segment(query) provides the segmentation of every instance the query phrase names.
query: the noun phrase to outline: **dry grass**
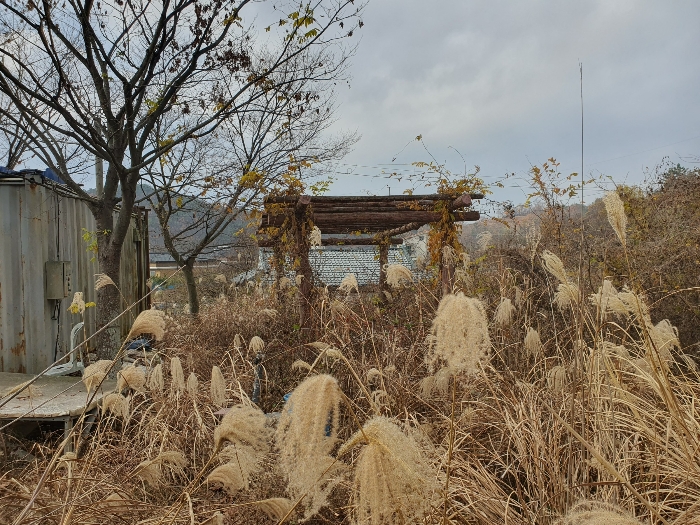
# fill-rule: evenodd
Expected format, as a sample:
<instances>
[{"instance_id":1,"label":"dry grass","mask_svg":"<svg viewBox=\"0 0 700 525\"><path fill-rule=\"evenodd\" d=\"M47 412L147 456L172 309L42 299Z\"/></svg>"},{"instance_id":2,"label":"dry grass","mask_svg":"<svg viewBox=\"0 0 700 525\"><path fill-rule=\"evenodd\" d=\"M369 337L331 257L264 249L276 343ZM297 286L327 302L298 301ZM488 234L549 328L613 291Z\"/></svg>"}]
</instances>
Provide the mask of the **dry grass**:
<instances>
[{"instance_id":1,"label":"dry grass","mask_svg":"<svg viewBox=\"0 0 700 525\"><path fill-rule=\"evenodd\" d=\"M145 524L258 523L381 523L559 525L605 523L700 523L700 421L697 410L700 383L695 364L680 343L683 337L658 311L664 304L647 301L635 280L615 280L601 273L587 285L573 278L576 272L553 253L543 251L540 241L501 251L484 235L485 255L463 265L457 291L438 302L435 283L412 282L405 272L390 297L369 293L349 294L355 283L319 296L310 333L298 330L293 292L281 295L263 288L233 289L227 300L205 306L200 318L177 317L167 326L157 347L163 362L148 373L146 384L122 371L125 394L111 393L90 437L79 446L77 456L58 459L54 450L58 437L31 446L32 461L8 460L0 485L0 522L11 522L26 508L24 524L141 523ZM254 357L265 352L260 407L250 404ZM94 388L108 365L100 362L86 369L85 380ZM619 216L608 234L619 245L626 230ZM224 417L215 413L223 406L233 407ZM292 392L286 406L281 397Z\"/></svg>"}]
</instances>

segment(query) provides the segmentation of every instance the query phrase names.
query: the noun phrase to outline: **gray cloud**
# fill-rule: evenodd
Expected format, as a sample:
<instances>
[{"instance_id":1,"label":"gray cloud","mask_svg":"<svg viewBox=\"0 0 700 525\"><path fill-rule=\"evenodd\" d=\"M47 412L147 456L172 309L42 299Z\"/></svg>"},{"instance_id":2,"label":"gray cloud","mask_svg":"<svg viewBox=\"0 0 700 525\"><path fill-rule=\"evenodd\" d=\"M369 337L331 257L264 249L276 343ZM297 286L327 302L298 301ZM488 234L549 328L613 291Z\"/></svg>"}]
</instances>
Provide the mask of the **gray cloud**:
<instances>
[{"instance_id":1,"label":"gray cloud","mask_svg":"<svg viewBox=\"0 0 700 525\"><path fill-rule=\"evenodd\" d=\"M390 164L393 157L418 133L435 157L456 171L463 170L463 161L448 145L460 151L469 166L479 164L487 180L494 180L509 172L525 175L531 163L540 164L552 155L560 160L562 172L580 171L580 132L579 61L583 62L586 172L602 172L619 180L640 181L645 167L657 164L666 154L675 162L682 156L700 153L700 108L698 92L700 65L698 61L700 6L698 2L604 1L559 2L551 1L506 2L387 0L371 0L364 14L365 27L357 33L361 40L353 60L351 89L339 87L340 108L335 129L357 130L363 138L338 168L366 175L380 174L379 164ZM387 180L340 175L332 191L357 194L359 188L385 194ZM428 159L420 143L414 141L399 156L394 164ZM496 193L496 197L518 200L522 192L512 188ZM405 182L391 181L392 193L410 186Z\"/></svg>"}]
</instances>

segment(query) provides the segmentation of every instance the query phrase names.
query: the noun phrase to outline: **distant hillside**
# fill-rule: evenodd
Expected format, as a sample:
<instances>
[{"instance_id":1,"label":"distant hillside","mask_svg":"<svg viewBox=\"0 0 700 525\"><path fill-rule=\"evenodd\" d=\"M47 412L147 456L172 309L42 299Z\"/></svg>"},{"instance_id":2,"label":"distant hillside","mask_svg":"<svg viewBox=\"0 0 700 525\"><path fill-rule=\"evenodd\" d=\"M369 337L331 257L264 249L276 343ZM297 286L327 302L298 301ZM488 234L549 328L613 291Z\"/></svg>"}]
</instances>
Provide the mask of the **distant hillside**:
<instances>
[{"instance_id":1,"label":"distant hillside","mask_svg":"<svg viewBox=\"0 0 700 525\"><path fill-rule=\"evenodd\" d=\"M254 233L248 224L248 233L236 235L239 230L246 228L247 223L246 216L242 214L228 226L224 232L214 241L213 246L249 243L249 235ZM154 253L166 253L160 226L156 215L150 210L148 223L150 251ZM171 231L180 232L189 226L192 221L192 213L197 213L195 210L187 213L183 212L175 214L171 217L169 224ZM137 187L137 202L142 206L151 209L150 203L145 199L145 195L153 190L150 186L144 184ZM202 239L204 232L196 232L192 237L188 239L188 244L194 245ZM207 209L207 205L204 201L200 201L201 210ZM85 191L92 195L96 195L96 190L92 188ZM197 208L196 202L191 204L189 208Z\"/></svg>"}]
</instances>

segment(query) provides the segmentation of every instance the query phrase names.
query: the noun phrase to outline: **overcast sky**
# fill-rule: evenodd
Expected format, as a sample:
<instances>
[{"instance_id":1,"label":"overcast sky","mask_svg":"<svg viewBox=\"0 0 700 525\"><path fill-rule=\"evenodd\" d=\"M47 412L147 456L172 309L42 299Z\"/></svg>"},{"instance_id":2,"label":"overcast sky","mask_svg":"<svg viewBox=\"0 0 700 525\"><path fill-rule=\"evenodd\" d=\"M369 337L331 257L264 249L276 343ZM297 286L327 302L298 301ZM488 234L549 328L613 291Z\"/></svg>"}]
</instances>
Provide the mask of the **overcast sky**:
<instances>
[{"instance_id":1,"label":"overcast sky","mask_svg":"<svg viewBox=\"0 0 700 525\"><path fill-rule=\"evenodd\" d=\"M653 167L667 155L674 163L700 152L700 1L563 1L370 0L363 15L365 26L356 34L361 39L351 69L351 88L339 87L337 130L354 130L363 136L352 152L335 169L355 175L337 175L332 193L357 194L365 190L377 194L398 193L411 186L411 182L368 177L396 169L412 169L409 163L430 158L415 136L422 135L425 146L453 171L464 171L464 161L451 147L463 154L468 167L479 165L486 182L498 180L507 172L525 177L531 164L540 164L553 155L560 161L562 173L580 172L580 132L579 61L583 64L585 172L612 176L616 181L641 182L646 167ZM510 187L495 192L495 199L524 200L524 190Z\"/></svg>"}]
</instances>

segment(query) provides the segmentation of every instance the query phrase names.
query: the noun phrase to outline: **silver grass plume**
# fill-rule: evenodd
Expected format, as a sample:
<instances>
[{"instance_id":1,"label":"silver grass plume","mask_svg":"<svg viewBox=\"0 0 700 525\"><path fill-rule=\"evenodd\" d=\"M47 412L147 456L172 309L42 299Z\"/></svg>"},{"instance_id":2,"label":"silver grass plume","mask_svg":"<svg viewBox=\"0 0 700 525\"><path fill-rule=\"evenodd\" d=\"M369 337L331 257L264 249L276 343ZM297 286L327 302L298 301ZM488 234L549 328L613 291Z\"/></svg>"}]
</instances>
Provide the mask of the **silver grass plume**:
<instances>
[{"instance_id":1,"label":"silver grass plume","mask_svg":"<svg viewBox=\"0 0 700 525\"><path fill-rule=\"evenodd\" d=\"M356 461L355 475L353 481L354 521L358 524L380 525L398 523L420 523L430 513L431 501L438 490L437 478L419 445L412 437L404 433L394 421L384 417L375 417L369 421L341 447L337 455L341 456L356 446L364 445Z\"/></svg>"},{"instance_id":2,"label":"silver grass plume","mask_svg":"<svg viewBox=\"0 0 700 525\"><path fill-rule=\"evenodd\" d=\"M163 311L152 309L142 311L137 317L126 339L132 339L141 334L152 334L158 342L164 338L166 322L164 313Z\"/></svg>"},{"instance_id":3,"label":"silver grass plume","mask_svg":"<svg viewBox=\"0 0 700 525\"><path fill-rule=\"evenodd\" d=\"M478 299L467 297L461 292L455 295L451 294L445 295L440 302L431 328L430 349L425 361L432 371L438 361L444 361L452 374L462 373L473 374L479 371L481 364L488 359L491 343L488 331L488 323L484 307Z\"/></svg>"},{"instance_id":4,"label":"silver grass plume","mask_svg":"<svg viewBox=\"0 0 700 525\"><path fill-rule=\"evenodd\" d=\"M89 393L97 388L103 381L113 364L112 360L100 360L88 366L83 371L82 380L85 385L88 392Z\"/></svg>"},{"instance_id":5,"label":"silver grass plume","mask_svg":"<svg viewBox=\"0 0 700 525\"><path fill-rule=\"evenodd\" d=\"M197 396L199 386L199 382L197 376L193 370L188 377L186 384L187 392L193 397Z\"/></svg>"},{"instance_id":6,"label":"silver grass plume","mask_svg":"<svg viewBox=\"0 0 700 525\"><path fill-rule=\"evenodd\" d=\"M354 273L347 273L343 278L339 286L338 291L350 294L354 288L354 290L359 293L359 289L358 282Z\"/></svg>"},{"instance_id":7,"label":"silver grass plume","mask_svg":"<svg viewBox=\"0 0 700 525\"><path fill-rule=\"evenodd\" d=\"M103 398L101 408L103 413L109 413L124 420L128 419L129 413L129 400L119 393L111 393Z\"/></svg>"},{"instance_id":8,"label":"silver grass plume","mask_svg":"<svg viewBox=\"0 0 700 525\"><path fill-rule=\"evenodd\" d=\"M114 282L108 275L100 273L101 274L95 274L96 281L95 282L95 291L97 291L108 286L117 286Z\"/></svg>"},{"instance_id":9,"label":"silver grass plume","mask_svg":"<svg viewBox=\"0 0 700 525\"><path fill-rule=\"evenodd\" d=\"M171 393L182 393L185 389L185 382L184 373L180 359L177 357L173 357L170 363L171 385Z\"/></svg>"},{"instance_id":10,"label":"silver grass plume","mask_svg":"<svg viewBox=\"0 0 700 525\"><path fill-rule=\"evenodd\" d=\"M226 403L226 382L221 369L217 366L213 366L212 369L210 387L210 397L212 404L218 408L222 408Z\"/></svg>"},{"instance_id":11,"label":"silver grass plume","mask_svg":"<svg viewBox=\"0 0 700 525\"><path fill-rule=\"evenodd\" d=\"M623 509L614 505L608 503L596 501L582 501L573 506L565 516L554 523L557 525L642 525L642 523L634 518Z\"/></svg>"},{"instance_id":12,"label":"silver grass plume","mask_svg":"<svg viewBox=\"0 0 700 525\"><path fill-rule=\"evenodd\" d=\"M249 352L254 353L258 353L264 351L265 343L259 336L255 336L250 340L248 348Z\"/></svg>"},{"instance_id":13,"label":"silver grass plume","mask_svg":"<svg viewBox=\"0 0 700 525\"><path fill-rule=\"evenodd\" d=\"M413 279L411 271L403 265L396 263L398 264L388 264L386 267L386 283L393 288L397 288L400 287L403 281L407 281L412 282Z\"/></svg>"},{"instance_id":14,"label":"silver grass plume","mask_svg":"<svg viewBox=\"0 0 700 525\"><path fill-rule=\"evenodd\" d=\"M512 324L514 313L515 315L515 308L510 299L503 297L496 310L494 318L494 321L496 325L502 328L506 328Z\"/></svg>"},{"instance_id":15,"label":"silver grass plume","mask_svg":"<svg viewBox=\"0 0 700 525\"><path fill-rule=\"evenodd\" d=\"M624 204L616 190L607 193L603 198L609 222L623 246L626 246L626 233L627 219L624 208Z\"/></svg>"},{"instance_id":16,"label":"silver grass plume","mask_svg":"<svg viewBox=\"0 0 700 525\"><path fill-rule=\"evenodd\" d=\"M163 368L161 363L159 363L151 370L148 376L147 385L150 392L162 392L164 388L164 383Z\"/></svg>"},{"instance_id":17,"label":"silver grass plume","mask_svg":"<svg viewBox=\"0 0 700 525\"><path fill-rule=\"evenodd\" d=\"M322 232L317 226L313 226L312 230L309 235L309 245L312 247L320 247L322 244Z\"/></svg>"},{"instance_id":18,"label":"silver grass plume","mask_svg":"<svg viewBox=\"0 0 700 525\"><path fill-rule=\"evenodd\" d=\"M117 374L117 391L120 392L127 388L140 392L143 392L146 381L146 376L143 369L134 365L122 369Z\"/></svg>"},{"instance_id":19,"label":"silver grass plume","mask_svg":"<svg viewBox=\"0 0 700 525\"><path fill-rule=\"evenodd\" d=\"M345 465L329 455L336 445L339 422L339 409L342 393L335 378L326 374L309 377L293 391L282 411L275 436L275 441L280 454L279 465L287 481L287 492L294 501L305 495L301 507L304 512L304 519L308 519L317 513L319 509L327 504L327 498L332 490L342 479L342 475Z\"/></svg>"},{"instance_id":20,"label":"silver grass plume","mask_svg":"<svg viewBox=\"0 0 700 525\"><path fill-rule=\"evenodd\" d=\"M528 355L536 359L541 358L543 350L543 346L538 332L533 327L529 327L526 335L524 341L524 345L526 352L527 350Z\"/></svg>"}]
</instances>

